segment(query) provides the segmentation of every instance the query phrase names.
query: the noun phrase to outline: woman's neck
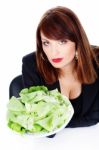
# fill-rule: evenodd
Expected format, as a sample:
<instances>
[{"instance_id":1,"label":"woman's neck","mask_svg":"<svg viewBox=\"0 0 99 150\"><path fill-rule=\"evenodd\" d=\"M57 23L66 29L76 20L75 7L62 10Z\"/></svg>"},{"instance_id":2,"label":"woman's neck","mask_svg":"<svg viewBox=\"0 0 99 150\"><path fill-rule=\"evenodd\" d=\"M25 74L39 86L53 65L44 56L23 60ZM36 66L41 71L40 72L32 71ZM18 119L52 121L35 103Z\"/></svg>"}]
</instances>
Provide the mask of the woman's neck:
<instances>
[{"instance_id":1,"label":"woman's neck","mask_svg":"<svg viewBox=\"0 0 99 150\"><path fill-rule=\"evenodd\" d=\"M74 68L75 63L73 62L70 63L72 64L67 65L64 67L60 69L61 73L61 75L60 73L61 77L67 77L74 76L75 73Z\"/></svg>"}]
</instances>

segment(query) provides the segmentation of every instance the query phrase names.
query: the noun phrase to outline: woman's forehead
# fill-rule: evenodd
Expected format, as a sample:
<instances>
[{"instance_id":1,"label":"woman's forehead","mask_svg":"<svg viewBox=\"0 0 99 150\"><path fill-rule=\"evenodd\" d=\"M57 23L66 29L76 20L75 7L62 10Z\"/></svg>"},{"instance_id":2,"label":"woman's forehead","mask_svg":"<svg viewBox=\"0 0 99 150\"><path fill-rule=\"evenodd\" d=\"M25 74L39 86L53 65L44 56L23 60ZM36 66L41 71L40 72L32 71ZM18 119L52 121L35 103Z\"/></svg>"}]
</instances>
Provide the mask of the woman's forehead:
<instances>
[{"instance_id":1,"label":"woman's forehead","mask_svg":"<svg viewBox=\"0 0 99 150\"><path fill-rule=\"evenodd\" d=\"M51 40L49 38L45 36L43 32L40 32L41 39L44 40Z\"/></svg>"}]
</instances>

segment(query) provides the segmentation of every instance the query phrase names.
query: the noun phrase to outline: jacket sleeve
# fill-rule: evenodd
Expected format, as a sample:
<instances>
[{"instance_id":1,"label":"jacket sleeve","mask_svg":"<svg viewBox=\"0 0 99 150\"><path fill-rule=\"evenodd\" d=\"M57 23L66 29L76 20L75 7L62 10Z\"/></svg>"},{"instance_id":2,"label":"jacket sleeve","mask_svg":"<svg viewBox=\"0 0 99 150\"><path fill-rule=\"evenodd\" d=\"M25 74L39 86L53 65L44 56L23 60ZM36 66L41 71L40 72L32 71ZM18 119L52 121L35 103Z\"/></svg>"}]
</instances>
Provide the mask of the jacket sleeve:
<instances>
[{"instance_id":1,"label":"jacket sleeve","mask_svg":"<svg viewBox=\"0 0 99 150\"><path fill-rule=\"evenodd\" d=\"M92 106L89 111L90 112L88 112L85 114L81 116L81 115L78 117L74 117L73 115L73 117L67 126L68 127L85 127L97 124L98 122L99 124L99 93L98 91L97 97L92 105Z\"/></svg>"},{"instance_id":2,"label":"jacket sleeve","mask_svg":"<svg viewBox=\"0 0 99 150\"><path fill-rule=\"evenodd\" d=\"M99 120L95 119L96 118L91 118L91 116L86 116L86 117L72 118L72 119L66 127L74 128L75 127L86 127L94 125L98 123L99 121Z\"/></svg>"}]
</instances>

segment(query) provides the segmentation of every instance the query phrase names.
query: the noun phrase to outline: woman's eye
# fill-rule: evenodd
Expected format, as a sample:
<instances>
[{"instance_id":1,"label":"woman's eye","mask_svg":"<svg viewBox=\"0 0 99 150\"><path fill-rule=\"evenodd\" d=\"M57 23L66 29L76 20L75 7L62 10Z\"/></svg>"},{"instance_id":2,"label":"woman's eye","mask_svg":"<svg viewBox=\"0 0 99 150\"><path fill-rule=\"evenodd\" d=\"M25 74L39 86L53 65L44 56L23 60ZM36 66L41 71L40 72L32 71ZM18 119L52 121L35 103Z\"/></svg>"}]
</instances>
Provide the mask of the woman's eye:
<instances>
[{"instance_id":1,"label":"woman's eye","mask_svg":"<svg viewBox=\"0 0 99 150\"><path fill-rule=\"evenodd\" d=\"M67 40L61 40L60 39L59 44L63 45L61 44L66 44L67 42Z\"/></svg>"},{"instance_id":2,"label":"woman's eye","mask_svg":"<svg viewBox=\"0 0 99 150\"><path fill-rule=\"evenodd\" d=\"M48 46L49 44L49 42L45 41L41 43L43 44L41 45Z\"/></svg>"}]
</instances>

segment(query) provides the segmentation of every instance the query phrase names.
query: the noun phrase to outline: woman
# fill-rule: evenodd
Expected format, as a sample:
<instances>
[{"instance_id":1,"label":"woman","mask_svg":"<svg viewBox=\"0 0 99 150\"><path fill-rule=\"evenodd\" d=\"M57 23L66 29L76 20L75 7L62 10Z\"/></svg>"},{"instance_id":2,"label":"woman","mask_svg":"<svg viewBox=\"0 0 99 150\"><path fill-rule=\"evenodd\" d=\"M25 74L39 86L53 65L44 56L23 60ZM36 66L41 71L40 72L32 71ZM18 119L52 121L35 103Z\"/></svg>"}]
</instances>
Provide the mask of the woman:
<instances>
[{"instance_id":1,"label":"woman","mask_svg":"<svg viewBox=\"0 0 99 150\"><path fill-rule=\"evenodd\" d=\"M24 87L29 87L35 85L43 85L47 86L49 90L57 88L63 94L67 96L70 100L74 108L74 113L73 117L67 127L83 127L93 125L99 122L99 55L99 51L93 51L92 47L91 47L85 32L79 20L72 10L65 7L59 6L60 7L53 8L49 10L43 15L37 28L37 51L23 57L23 65L22 70Z\"/></svg>"}]
</instances>

